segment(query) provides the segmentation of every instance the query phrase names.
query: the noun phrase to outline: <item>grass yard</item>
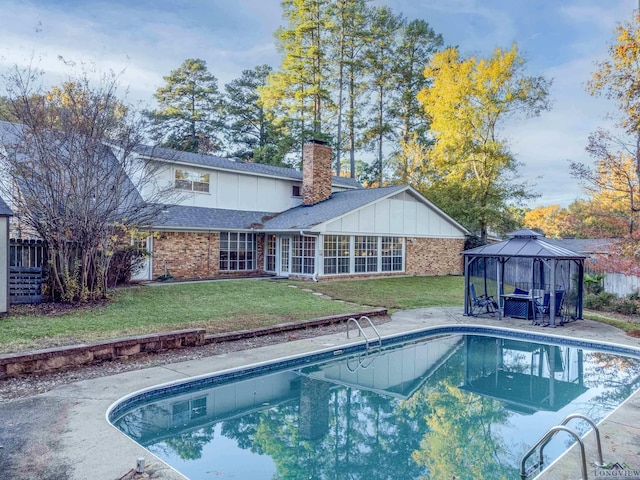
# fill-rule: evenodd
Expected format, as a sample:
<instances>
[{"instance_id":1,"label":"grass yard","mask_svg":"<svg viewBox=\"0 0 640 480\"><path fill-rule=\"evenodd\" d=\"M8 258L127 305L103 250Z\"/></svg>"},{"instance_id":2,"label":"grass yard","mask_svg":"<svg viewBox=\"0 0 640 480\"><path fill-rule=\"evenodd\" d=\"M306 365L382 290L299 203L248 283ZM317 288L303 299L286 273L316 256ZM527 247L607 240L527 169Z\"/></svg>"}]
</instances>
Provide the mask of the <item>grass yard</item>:
<instances>
[{"instance_id":1,"label":"grass yard","mask_svg":"<svg viewBox=\"0 0 640 480\"><path fill-rule=\"evenodd\" d=\"M305 320L328 315L360 311L359 305L379 306L394 309L444 305L463 305L463 277L399 277L397 278L309 283L305 282L242 280L177 284L126 288L115 291L112 300L102 307L69 309L54 315L18 314L21 309L13 309L10 315L0 320L0 352L12 352L133 335L188 328L205 328L210 334L266 326L288 321ZM303 290L310 289L351 303L334 302Z\"/></svg>"},{"instance_id":2,"label":"grass yard","mask_svg":"<svg viewBox=\"0 0 640 480\"><path fill-rule=\"evenodd\" d=\"M424 307L464 305L464 276L440 276L438 277L395 277L363 280L329 281L315 283L310 288L334 298L365 305L384 307L390 310ZM290 282L302 286L303 282Z\"/></svg>"}]
</instances>

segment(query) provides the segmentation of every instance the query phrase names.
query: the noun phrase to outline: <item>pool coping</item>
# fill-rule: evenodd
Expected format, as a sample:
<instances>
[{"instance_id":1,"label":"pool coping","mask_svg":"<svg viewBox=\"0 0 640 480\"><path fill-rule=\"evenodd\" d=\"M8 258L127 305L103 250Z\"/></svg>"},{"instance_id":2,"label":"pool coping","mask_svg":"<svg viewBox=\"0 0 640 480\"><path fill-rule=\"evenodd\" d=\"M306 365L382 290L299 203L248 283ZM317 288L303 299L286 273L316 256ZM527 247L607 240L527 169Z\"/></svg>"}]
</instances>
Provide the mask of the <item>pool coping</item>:
<instances>
[{"instance_id":1,"label":"pool coping","mask_svg":"<svg viewBox=\"0 0 640 480\"><path fill-rule=\"evenodd\" d=\"M64 475L57 477L72 480L82 480L86 478L117 479L136 478L126 476L135 467L137 458L144 457L152 478L167 480L185 480L183 476L162 462L110 424L107 420L107 411L118 400L163 384L173 384L178 381L187 381L216 372L244 368L248 365L270 362L278 358L292 357L322 350L330 350L361 343L354 338L346 339L346 332L294 341L190 361L138 370L61 386L46 393L8 404L26 417L42 416L43 420L33 431L16 431L41 449L45 438L51 437L51 463L64 471ZM519 319L506 319L465 317L460 307L436 307L393 312L390 321L377 327L385 338L403 335L433 327L490 327L555 338L560 343L568 336L582 341L630 348L640 350L640 339L627 336L621 331L608 325L588 320L581 320L553 330L530 325ZM627 462L631 466L638 466L637 458L640 441L629 441L629 437L640 439L640 393L636 392L632 397L600 423L611 438L603 441L605 461ZM537 479L567 480L576 478L579 473L578 465L569 456L564 456L550 467ZM54 423L44 406L55 405L61 413ZM15 453L26 464L33 459L22 449ZM13 478L17 480L39 477L25 474ZM634 444L637 449L623 456L623 448L633 449ZM10 453L6 447L2 453ZM566 472L561 470L564 463Z\"/></svg>"}]
</instances>

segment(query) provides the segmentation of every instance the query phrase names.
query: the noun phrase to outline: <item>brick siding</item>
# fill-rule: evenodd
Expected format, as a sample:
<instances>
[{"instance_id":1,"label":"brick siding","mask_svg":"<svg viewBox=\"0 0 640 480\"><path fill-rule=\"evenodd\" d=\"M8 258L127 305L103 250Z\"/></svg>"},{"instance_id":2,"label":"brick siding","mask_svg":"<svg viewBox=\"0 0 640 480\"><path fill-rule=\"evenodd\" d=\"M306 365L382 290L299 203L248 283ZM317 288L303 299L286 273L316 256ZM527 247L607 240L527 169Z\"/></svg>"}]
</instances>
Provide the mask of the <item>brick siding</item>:
<instances>
[{"instance_id":1,"label":"brick siding","mask_svg":"<svg viewBox=\"0 0 640 480\"><path fill-rule=\"evenodd\" d=\"M315 142L310 142L303 145L303 182L302 193L304 205L313 205L327 199L331 196L331 175L332 151L330 147L321 143Z\"/></svg>"},{"instance_id":2,"label":"brick siding","mask_svg":"<svg viewBox=\"0 0 640 480\"><path fill-rule=\"evenodd\" d=\"M464 273L464 261L461 253L464 248L464 239L415 238L415 241L408 239L406 241L406 274L411 275L447 275L451 274L458 275Z\"/></svg>"},{"instance_id":3,"label":"brick siding","mask_svg":"<svg viewBox=\"0 0 640 480\"><path fill-rule=\"evenodd\" d=\"M244 271L234 271L228 272L219 270L219 256L220 236L218 232L201 233L189 232L162 232L156 233L153 242L153 265L152 280L165 274L165 269L175 280L191 280L230 277L245 277L249 275L263 273L264 245L264 234L257 234L257 247L256 270Z\"/></svg>"},{"instance_id":4,"label":"brick siding","mask_svg":"<svg viewBox=\"0 0 640 480\"><path fill-rule=\"evenodd\" d=\"M200 279L216 277L219 272L219 234L215 232L204 233L182 232L159 232L153 240L153 266L152 279L167 273L171 274L175 279Z\"/></svg>"}]
</instances>

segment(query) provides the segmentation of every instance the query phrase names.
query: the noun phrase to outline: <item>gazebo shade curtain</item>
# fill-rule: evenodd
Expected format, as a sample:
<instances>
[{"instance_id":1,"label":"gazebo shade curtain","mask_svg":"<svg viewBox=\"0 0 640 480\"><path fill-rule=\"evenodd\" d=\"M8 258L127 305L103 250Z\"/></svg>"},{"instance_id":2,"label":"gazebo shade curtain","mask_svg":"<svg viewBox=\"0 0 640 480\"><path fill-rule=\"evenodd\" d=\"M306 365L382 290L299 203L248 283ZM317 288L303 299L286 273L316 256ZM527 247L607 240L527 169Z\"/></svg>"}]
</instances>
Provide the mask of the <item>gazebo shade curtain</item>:
<instances>
[{"instance_id":1,"label":"gazebo shade curtain","mask_svg":"<svg viewBox=\"0 0 640 480\"><path fill-rule=\"evenodd\" d=\"M565 310L575 319L581 319L583 312L582 302L583 290L584 262L587 256L560 246L547 239L541 234L529 229L521 229L508 234L509 239L496 243L490 244L464 251L465 269L465 315L469 315L471 311L469 297L469 285L474 282L478 295L483 293L494 296L503 312L504 307L503 294L512 292L516 288L530 292L534 290L548 293L558 291L564 291ZM551 295L549 316L551 326L555 326L555 295Z\"/></svg>"}]
</instances>

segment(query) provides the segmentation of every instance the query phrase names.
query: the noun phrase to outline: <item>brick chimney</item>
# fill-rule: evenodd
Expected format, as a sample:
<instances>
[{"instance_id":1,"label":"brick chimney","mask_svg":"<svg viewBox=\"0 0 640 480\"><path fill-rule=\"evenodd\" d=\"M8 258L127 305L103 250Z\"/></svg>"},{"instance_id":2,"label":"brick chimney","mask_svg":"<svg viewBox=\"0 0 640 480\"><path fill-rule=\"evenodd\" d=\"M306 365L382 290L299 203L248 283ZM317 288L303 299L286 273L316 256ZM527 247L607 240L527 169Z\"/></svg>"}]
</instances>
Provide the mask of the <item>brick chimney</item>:
<instances>
[{"instance_id":1,"label":"brick chimney","mask_svg":"<svg viewBox=\"0 0 640 480\"><path fill-rule=\"evenodd\" d=\"M303 184L302 189L303 205L313 205L328 199L331 195L331 186L332 172L331 168L332 158L332 152L331 147L327 146L324 142L317 140L311 140L303 145Z\"/></svg>"}]
</instances>

